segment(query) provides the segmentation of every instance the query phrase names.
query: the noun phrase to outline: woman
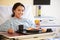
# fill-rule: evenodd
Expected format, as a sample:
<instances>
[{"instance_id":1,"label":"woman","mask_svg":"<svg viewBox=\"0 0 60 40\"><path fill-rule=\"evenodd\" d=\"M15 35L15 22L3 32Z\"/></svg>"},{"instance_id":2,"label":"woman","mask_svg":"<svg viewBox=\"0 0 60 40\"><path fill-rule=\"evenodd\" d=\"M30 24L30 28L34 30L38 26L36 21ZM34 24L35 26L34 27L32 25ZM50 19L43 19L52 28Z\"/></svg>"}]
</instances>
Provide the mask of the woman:
<instances>
[{"instance_id":1,"label":"woman","mask_svg":"<svg viewBox=\"0 0 60 40\"><path fill-rule=\"evenodd\" d=\"M13 12L12 16L10 20L8 20L0 26L0 31L8 31L8 29L13 29L15 31L19 30L18 29L18 25L24 25L24 29L31 28L39 29L40 25L39 24L37 28L34 23L33 25L31 21L24 18L22 18L23 12L24 14L25 6L24 5L20 3L16 3L16 5L15 3L12 9L12 13Z\"/></svg>"}]
</instances>

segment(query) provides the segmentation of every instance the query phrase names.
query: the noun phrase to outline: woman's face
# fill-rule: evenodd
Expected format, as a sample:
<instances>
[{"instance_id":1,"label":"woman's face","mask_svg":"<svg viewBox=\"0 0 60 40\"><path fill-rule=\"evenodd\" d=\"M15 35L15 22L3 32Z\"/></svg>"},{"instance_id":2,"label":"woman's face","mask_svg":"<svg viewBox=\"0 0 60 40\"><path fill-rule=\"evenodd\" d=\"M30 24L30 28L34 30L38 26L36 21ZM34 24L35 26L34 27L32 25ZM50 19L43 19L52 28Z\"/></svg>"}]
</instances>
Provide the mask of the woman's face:
<instances>
[{"instance_id":1,"label":"woman's face","mask_svg":"<svg viewBox=\"0 0 60 40\"><path fill-rule=\"evenodd\" d=\"M21 18L22 14L23 16L24 11L24 7L23 6L18 6L15 10L14 9L15 17L20 18Z\"/></svg>"}]
</instances>

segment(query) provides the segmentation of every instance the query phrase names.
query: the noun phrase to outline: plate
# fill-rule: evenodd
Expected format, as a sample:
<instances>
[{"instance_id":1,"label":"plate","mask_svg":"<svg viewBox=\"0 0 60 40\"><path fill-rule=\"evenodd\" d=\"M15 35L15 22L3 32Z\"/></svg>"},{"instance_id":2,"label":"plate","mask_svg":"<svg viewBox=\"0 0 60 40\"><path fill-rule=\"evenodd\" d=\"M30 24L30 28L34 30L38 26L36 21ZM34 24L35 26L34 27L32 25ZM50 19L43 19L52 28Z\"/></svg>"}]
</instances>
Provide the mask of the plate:
<instances>
[{"instance_id":1,"label":"plate","mask_svg":"<svg viewBox=\"0 0 60 40\"><path fill-rule=\"evenodd\" d=\"M35 30L26 30L26 33L29 33L36 34L42 31L40 30L33 29Z\"/></svg>"}]
</instances>

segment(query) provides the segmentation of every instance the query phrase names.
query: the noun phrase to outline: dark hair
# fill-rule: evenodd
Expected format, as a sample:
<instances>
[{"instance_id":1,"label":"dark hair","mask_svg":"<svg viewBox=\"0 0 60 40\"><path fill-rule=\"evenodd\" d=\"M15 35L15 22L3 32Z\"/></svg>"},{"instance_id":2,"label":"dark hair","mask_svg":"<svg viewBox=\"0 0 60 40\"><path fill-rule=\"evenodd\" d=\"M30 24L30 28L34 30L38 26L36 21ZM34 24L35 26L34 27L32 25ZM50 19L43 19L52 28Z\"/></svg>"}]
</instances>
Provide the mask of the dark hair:
<instances>
[{"instance_id":1,"label":"dark hair","mask_svg":"<svg viewBox=\"0 0 60 40\"><path fill-rule=\"evenodd\" d=\"M12 15L13 18L15 15L14 10L19 6L21 6L25 8L25 6L21 3L17 2L19 3L15 3L12 9L13 14Z\"/></svg>"}]
</instances>

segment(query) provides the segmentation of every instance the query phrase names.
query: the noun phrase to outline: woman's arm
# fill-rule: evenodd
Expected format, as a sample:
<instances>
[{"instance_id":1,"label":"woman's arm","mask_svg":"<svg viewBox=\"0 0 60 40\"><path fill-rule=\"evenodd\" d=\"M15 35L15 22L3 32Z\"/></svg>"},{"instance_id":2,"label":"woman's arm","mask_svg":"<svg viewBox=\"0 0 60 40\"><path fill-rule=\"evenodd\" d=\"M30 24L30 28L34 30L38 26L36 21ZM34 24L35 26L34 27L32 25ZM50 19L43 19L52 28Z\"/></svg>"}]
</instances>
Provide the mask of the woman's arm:
<instances>
[{"instance_id":1,"label":"woman's arm","mask_svg":"<svg viewBox=\"0 0 60 40\"><path fill-rule=\"evenodd\" d=\"M10 28L12 28L12 24L9 19L8 21L7 19L7 21L0 25L0 31L6 31Z\"/></svg>"},{"instance_id":2,"label":"woman's arm","mask_svg":"<svg viewBox=\"0 0 60 40\"><path fill-rule=\"evenodd\" d=\"M36 29L40 29L40 24L36 25L36 24L29 20L27 20L27 22L29 25L29 27Z\"/></svg>"}]
</instances>

